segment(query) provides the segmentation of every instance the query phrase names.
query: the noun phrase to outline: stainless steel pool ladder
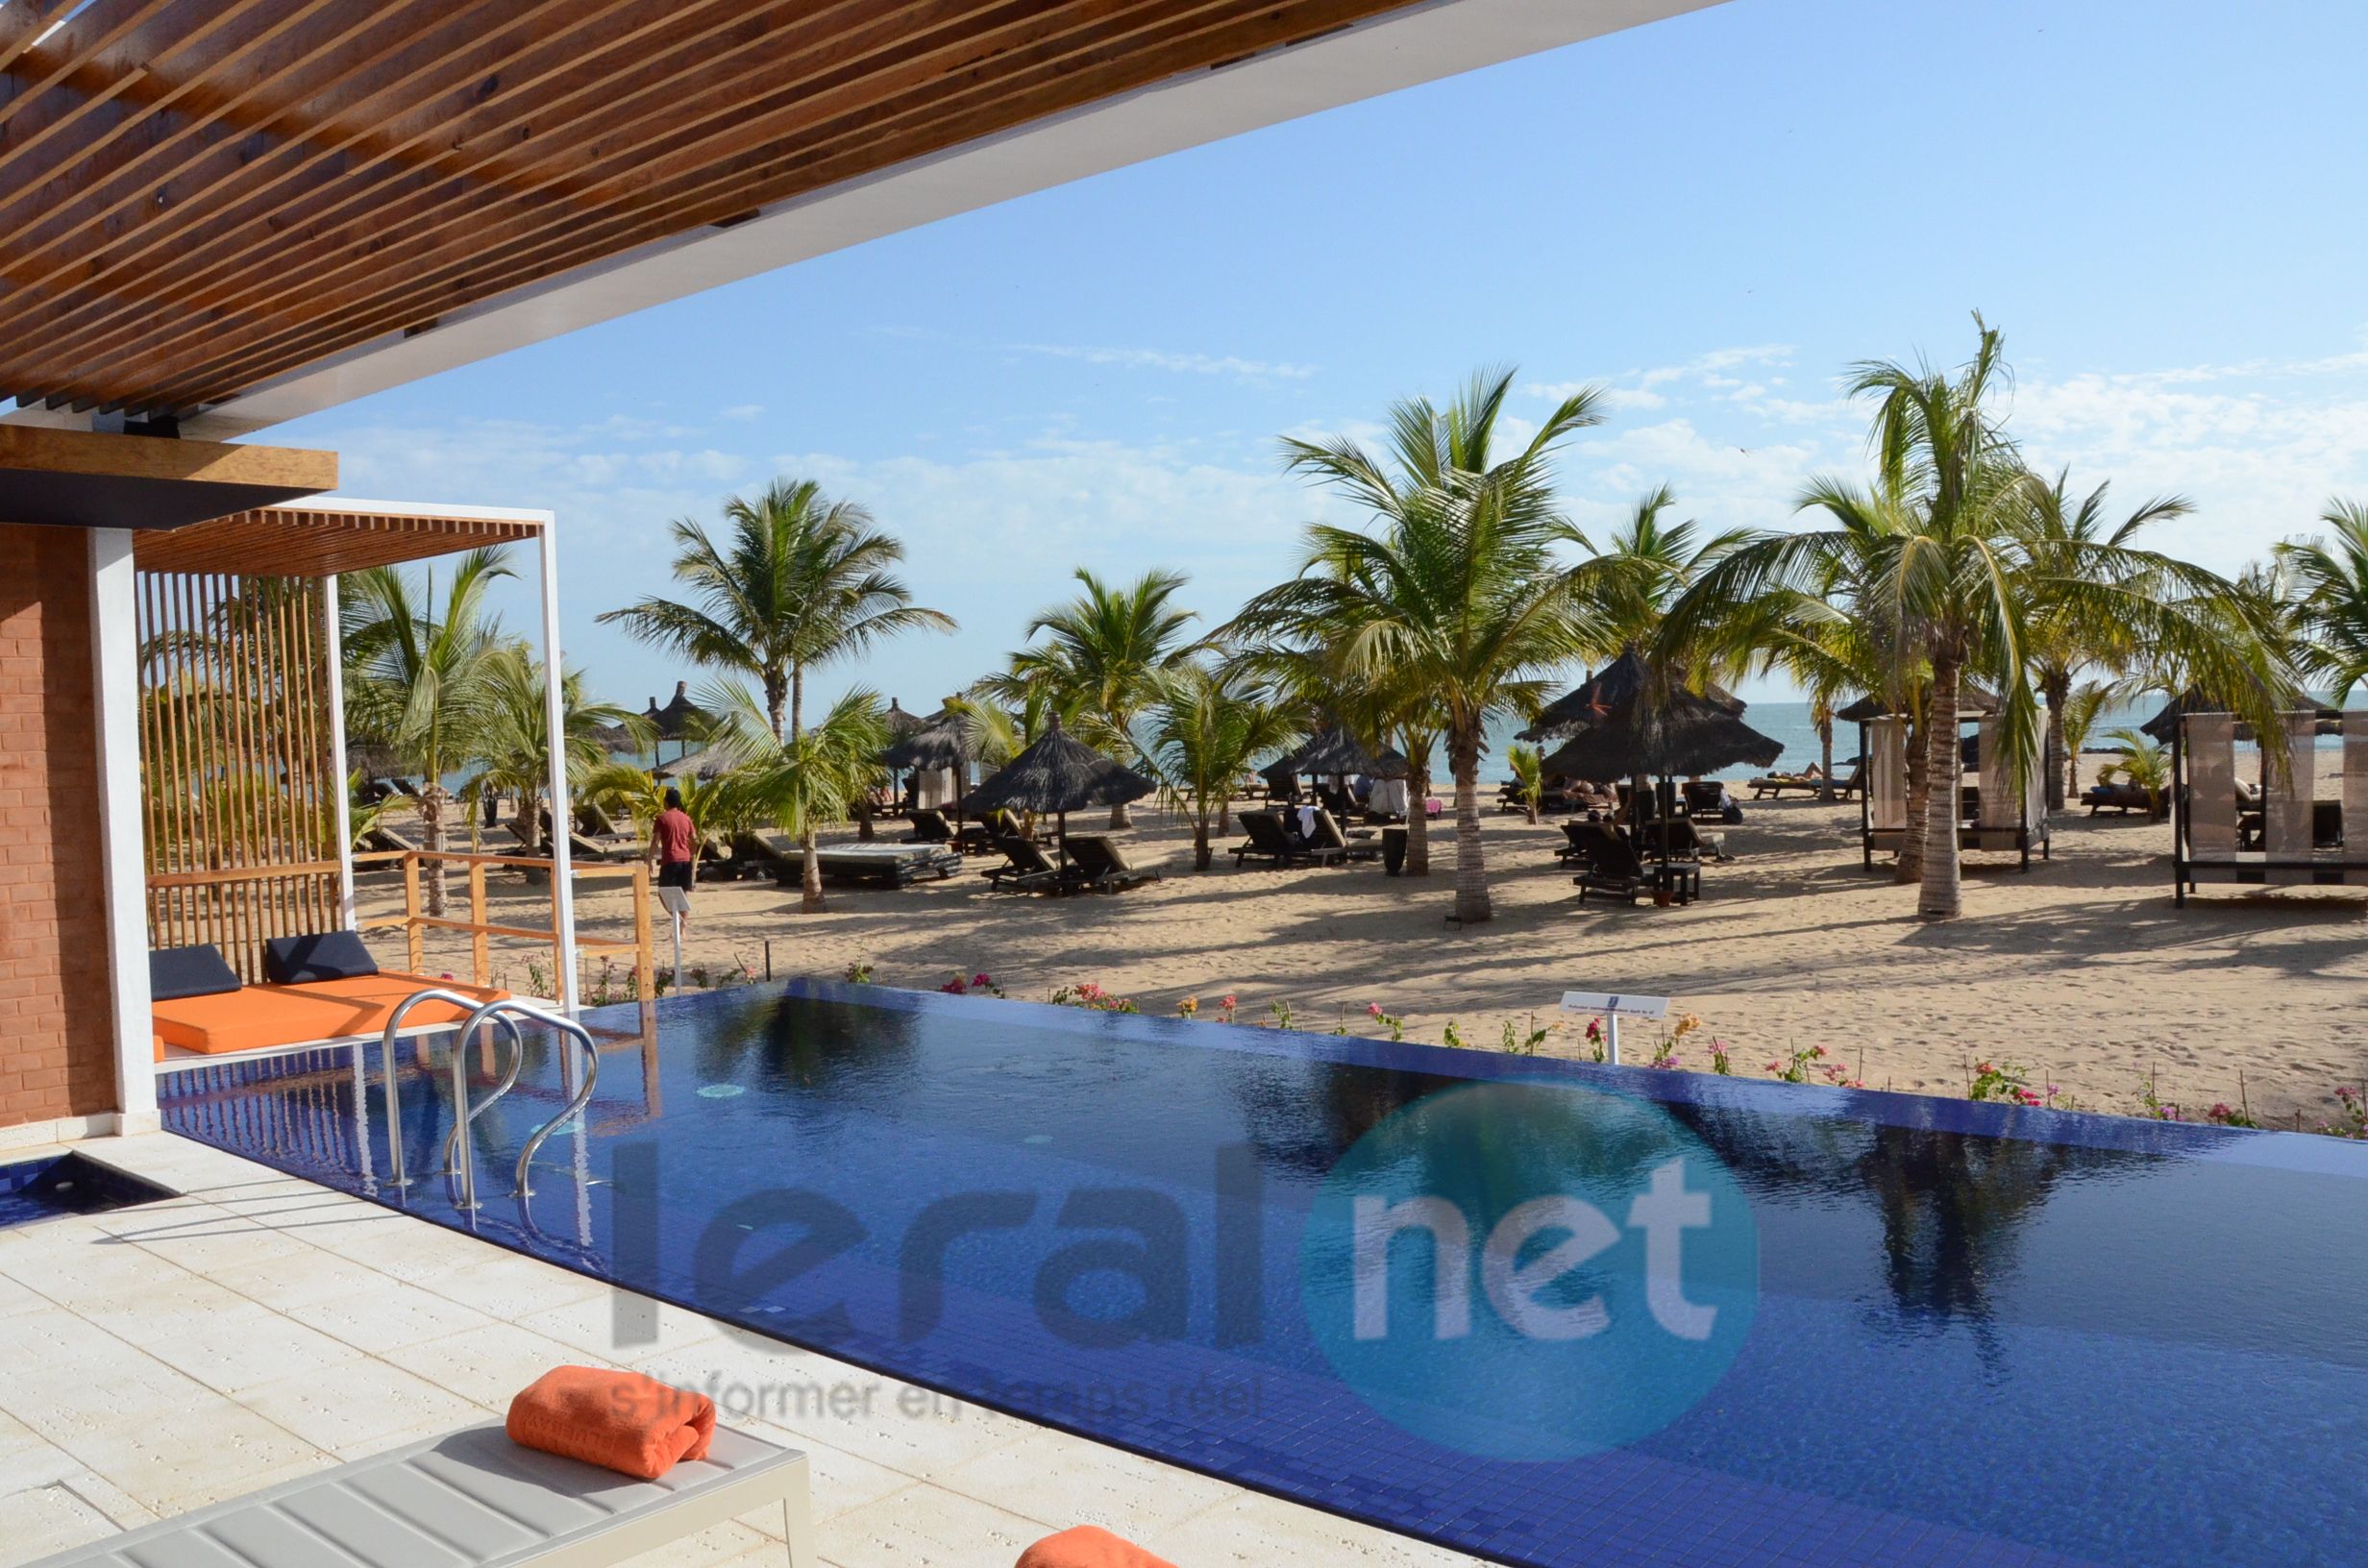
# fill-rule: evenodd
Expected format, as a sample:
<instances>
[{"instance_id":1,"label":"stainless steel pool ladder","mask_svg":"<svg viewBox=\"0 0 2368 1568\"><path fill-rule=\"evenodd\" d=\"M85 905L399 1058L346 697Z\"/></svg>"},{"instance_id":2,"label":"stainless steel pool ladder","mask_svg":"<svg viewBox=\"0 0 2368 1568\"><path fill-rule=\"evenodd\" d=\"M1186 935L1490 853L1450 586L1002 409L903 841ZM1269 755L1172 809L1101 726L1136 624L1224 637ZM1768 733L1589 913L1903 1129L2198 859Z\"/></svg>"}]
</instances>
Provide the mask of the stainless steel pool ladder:
<instances>
[{"instance_id":1,"label":"stainless steel pool ladder","mask_svg":"<svg viewBox=\"0 0 2368 1568\"><path fill-rule=\"evenodd\" d=\"M587 1030L575 1020L514 998L501 998L481 1005L462 1026L455 1041L451 1062L455 1125L446 1146L446 1173L457 1176L460 1190L458 1208L476 1210L473 1122L479 1112L510 1090L517 1076L524 1047L513 1023L510 1027L513 1049L511 1064L492 1095L474 1108L468 1101L466 1046L488 1020L523 1017L547 1027L582 1049L580 1084L565 1105L528 1138L515 1165L513 1195L521 1199L532 1196L529 1171L534 1156L553 1134L580 1113L595 1091L600 1063L598 1051Z\"/></svg>"},{"instance_id":2,"label":"stainless steel pool ladder","mask_svg":"<svg viewBox=\"0 0 2368 1568\"><path fill-rule=\"evenodd\" d=\"M524 1062L524 1041L515 1019L521 1017L554 1029L583 1048L582 1083L564 1108L530 1136L516 1166L516 1196L530 1196L529 1164L545 1140L589 1101L597 1081L599 1058L588 1032L572 1020L509 997L477 1006L452 1041L451 1065L455 1124L444 1144L441 1161L446 1176L458 1178L462 1209L476 1209L474 1143L470 1128L476 1117L513 1088ZM396 1041L401 1023L415 1003L433 999L470 1008L478 999L439 988L428 988L405 997L391 1014L382 1035L383 1094L389 1139L389 1182L398 1188L409 1186L404 1152ZM510 1061L491 1094L472 1106L467 1084L467 1050L473 1040L489 1021L499 1023L510 1045Z\"/></svg>"}]
</instances>

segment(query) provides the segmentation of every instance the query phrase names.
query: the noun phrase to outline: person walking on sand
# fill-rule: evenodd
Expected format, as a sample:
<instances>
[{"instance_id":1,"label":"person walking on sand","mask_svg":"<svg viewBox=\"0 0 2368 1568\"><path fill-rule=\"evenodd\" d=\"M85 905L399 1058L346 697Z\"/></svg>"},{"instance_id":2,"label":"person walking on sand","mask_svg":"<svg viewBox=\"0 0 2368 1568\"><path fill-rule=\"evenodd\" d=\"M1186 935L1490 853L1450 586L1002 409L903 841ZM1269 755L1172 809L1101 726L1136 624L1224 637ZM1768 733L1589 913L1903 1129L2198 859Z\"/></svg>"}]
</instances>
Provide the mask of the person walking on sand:
<instances>
[{"instance_id":1,"label":"person walking on sand","mask_svg":"<svg viewBox=\"0 0 2368 1568\"><path fill-rule=\"evenodd\" d=\"M692 888L700 837L693 820L683 809L679 790L669 788L664 796L664 808L653 821L650 844L650 860L658 870L658 887L680 890L680 923L687 927L689 896Z\"/></svg>"}]
</instances>

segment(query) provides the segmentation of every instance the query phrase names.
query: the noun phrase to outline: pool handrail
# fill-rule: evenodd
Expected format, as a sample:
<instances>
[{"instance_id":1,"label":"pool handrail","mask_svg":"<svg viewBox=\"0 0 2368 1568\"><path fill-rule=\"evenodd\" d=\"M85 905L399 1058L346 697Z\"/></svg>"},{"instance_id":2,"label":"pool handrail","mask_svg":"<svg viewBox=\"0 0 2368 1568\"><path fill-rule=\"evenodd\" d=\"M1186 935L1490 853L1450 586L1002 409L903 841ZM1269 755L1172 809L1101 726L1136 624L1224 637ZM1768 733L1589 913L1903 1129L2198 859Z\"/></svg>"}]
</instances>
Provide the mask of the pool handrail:
<instances>
[{"instance_id":1,"label":"pool handrail","mask_svg":"<svg viewBox=\"0 0 2368 1568\"><path fill-rule=\"evenodd\" d=\"M395 1042L403 1020L414 1005L427 1000L444 1001L465 1009L477 1007L481 998L432 986L410 993L395 1005L382 1030L383 1096L389 1141L388 1184L399 1190L410 1186L406 1167ZM456 1056L464 1047L469 1031L465 1028L456 1041Z\"/></svg>"},{"instance_id":2,"label":"pool handrail","mask_svg":"<svg viewBox=\"0 0 2368 1568\"><path fill-rule=\"evenodd\" d=\"M460 1193L457 1206L467 1212L476 1210L474 1143L470 1126L474 1114L467 1101L465 1044L489 1018L515 1017L528 1018L573 1040L583 1051L583 1081L563 1108L530 1136L515 1165L514 1195L522 1198L532 1195L528 1174L532 1158L553 1133L582 1110L595 1090L600 1064L598 1050L588 1031L578 1021L510 996L482 1003L467 1019L456 1038L452 1061ZM523 1059L523 1044L514 1056Z\"/></svg>"}]
</instances>

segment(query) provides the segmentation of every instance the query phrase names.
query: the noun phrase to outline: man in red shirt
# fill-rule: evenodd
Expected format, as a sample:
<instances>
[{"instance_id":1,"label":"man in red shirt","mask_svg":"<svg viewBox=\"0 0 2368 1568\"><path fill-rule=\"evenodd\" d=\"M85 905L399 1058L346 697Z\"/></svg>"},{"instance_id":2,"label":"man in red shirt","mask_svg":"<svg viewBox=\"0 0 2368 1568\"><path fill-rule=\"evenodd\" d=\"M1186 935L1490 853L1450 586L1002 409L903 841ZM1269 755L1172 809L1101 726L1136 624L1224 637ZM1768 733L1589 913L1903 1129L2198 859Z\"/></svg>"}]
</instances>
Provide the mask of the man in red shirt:
<instances>
[{"instance_id":1,"label":"man in red shirt","mask_svg":"<svg viewBox=\"0 0 2368 1568\"><path fill-rule=\"evenodd\" d=\"M658 869L658 887L678 889L683 894L681 922L687 926L688 894L692 887L699 844L699 833L690 816L683 810L679 791L672 788L666 792L664 808L653 821L650 845L650 859Z\"/></svg>"}]
</instances>

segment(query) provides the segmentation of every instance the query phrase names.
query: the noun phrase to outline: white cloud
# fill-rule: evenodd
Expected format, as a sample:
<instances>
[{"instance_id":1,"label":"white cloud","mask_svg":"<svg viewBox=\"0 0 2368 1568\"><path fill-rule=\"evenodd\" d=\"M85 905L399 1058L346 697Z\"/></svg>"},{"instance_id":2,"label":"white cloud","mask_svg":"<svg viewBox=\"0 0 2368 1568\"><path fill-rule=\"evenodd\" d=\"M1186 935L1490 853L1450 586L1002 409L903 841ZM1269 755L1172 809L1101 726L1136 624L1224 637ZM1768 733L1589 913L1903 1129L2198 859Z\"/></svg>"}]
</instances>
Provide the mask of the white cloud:
<instances>
[{"instance_id":1,"label":"white cloud","mask_svg":"<svg viewBox=\"0 0 2368 1568\"><path fill-rule=\"evenodd\" d=\"M1010 351L1096 364L1219 377L1247 381L1307 379L1315 374L1315 366L1196 353L1174 353L1150 349L1032 343L1007 344Z\"/></svg>"},{"instance_id":2,"label":"white cloud","mask_svg":"<svg viewBox=\"0 0 2368 1568\"><path fill-rule=\"evenodd\" d=\"M750 423L762 416L765 411L764 405L759 404L743 404L723 408L718 415L721 419L736 423Z\"/></svg>"}]
</instances>

